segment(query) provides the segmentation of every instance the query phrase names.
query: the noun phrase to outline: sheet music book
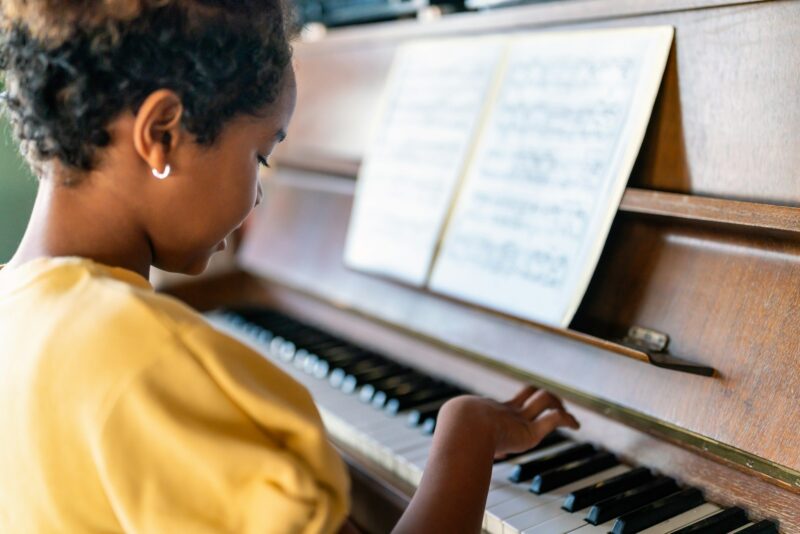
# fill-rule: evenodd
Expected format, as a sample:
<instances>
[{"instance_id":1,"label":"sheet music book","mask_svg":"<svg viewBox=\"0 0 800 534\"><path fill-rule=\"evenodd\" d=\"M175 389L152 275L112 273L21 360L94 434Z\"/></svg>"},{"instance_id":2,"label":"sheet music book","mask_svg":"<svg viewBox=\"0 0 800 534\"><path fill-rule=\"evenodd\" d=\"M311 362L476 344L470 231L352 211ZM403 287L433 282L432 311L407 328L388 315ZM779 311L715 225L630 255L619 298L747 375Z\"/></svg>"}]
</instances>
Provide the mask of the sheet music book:
<instances>
[{"instance_id":1,"label":"sheet music book","mask_svg":"<svg viewBox=\"0 0 800 534\"><path fill-rule=\"evenodd\" d=\"M434 253L486 100L486 95L495 76L504 45L502 40L494 38L477 38L414 42L399 49L392 66L376 126L359 175L345 251L345 262L352 267L397 278L413 285L423 285L426 281Z\"/></svg>"},{"instance_id":2,"label":"sheet music book","mask_svg":"<svg viewBox=\"0 0 800 534\"><path fill-rule=\"evenodd\" d=\"M577 309L597 263L647 127L673 37L672 27L539 33L506 39L495 58L493 74L466 140L459 144L461 161L454 158L436 169L423 158L416 159L428 188L413 180L391 187L403 189L404 199L414 198L412 216L404 217L403 202L390 200L402 195L395 189L391 195L375 195L376 183L393 182L403 177L380 169L383 164L394 168L392 161L377 151L368 153L368 165L360 176L347 250L361 250L361 256L346 256L349 265L398 278L462 300L549 325L567 327ZM388 231L380 247L368 247L361 226L404 228L411 235L430 222L425 239L404 242ZM383 114L383 129L397 128L411 136L410 126ZM459 46L452 39L447 45L455 48L475 42L464 38ZM441 137L422 135L435 144ZM435 149L432 160L441 157Z\"/></svg>"}]
</instances>

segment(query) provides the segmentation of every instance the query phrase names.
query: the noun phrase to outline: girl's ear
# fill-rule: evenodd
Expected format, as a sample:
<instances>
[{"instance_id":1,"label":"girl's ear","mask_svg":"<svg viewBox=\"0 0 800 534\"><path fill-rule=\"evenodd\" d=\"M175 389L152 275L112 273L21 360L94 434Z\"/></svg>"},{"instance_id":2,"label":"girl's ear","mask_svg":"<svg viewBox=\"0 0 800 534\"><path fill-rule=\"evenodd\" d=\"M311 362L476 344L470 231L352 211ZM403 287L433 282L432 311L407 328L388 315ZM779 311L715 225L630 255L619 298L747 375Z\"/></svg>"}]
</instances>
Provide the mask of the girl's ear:
<instances>
[{"instance_id":1,"label":"girl's ear","mask_svg":"<svg viewBox=\"0 0 800 534\"><path fill-rule=\"evenodd\" d=\"M180 98L172 90L160 89L149 95L141 105L135 117L133 136L134 145L137 152L149 168L159 172L163 171L170 162L170 155L181 141L181 122L183 107Z\"/></svg>"}]
</instances>

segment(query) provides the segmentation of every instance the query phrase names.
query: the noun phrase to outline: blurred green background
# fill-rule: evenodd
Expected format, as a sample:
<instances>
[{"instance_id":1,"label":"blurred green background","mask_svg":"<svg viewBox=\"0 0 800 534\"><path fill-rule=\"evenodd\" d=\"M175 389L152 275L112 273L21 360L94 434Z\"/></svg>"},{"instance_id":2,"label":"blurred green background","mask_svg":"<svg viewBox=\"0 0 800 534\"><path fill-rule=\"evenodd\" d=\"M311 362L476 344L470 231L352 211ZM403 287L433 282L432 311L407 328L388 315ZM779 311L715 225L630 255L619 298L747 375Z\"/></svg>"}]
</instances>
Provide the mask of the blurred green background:
<instances>
[{"instance_id":1,"label":"blurred green background","mask_svg":"<svg viewBox=\"0 0 800 534\"><path fill-rule=\"evenodd\" d=\"M19 154L17 146L13 140L12 129L4 117L0 122L0 264L4 263L10 259L22 236L32 208L36 190L36 182L23 159Z\"/></svg>"}]
</instances>

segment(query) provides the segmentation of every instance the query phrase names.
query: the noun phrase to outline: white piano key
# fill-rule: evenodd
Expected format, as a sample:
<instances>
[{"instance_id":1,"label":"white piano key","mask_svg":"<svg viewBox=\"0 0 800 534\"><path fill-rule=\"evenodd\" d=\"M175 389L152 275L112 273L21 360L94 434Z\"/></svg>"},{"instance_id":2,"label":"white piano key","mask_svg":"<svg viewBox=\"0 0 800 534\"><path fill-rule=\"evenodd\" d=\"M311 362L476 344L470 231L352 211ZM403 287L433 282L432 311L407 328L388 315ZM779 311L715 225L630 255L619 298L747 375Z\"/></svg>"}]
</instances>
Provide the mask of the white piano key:
<instances>
[{"instance_id":1,"label":"white piano key","mask_svg":"<svg viewBox=\"0 0 800 534\"><path fill-rule=\"evenodd\" d=\"M412 436L400 437L396 439L388 441L382 441L381 446L378 452L384 465L390 467L393 471L397 469L400 464L399 447L412 448L426 443L425 436Z\"/></svg>"},{"instance_id":2,"label":"white piano key","mask_svg":"<svg viewBox=\"0 0 800 534\"><path fill-rule=\"evenodd\" d=\"M734 530L729 532L728 534L734 534L741 531L746 529L754 525L756 523L752 522L748 522L748 523Z\"/></svg>"},{"instance_id":3,"label":"white piano key","mask_svg":"<svg viewBox=\"0 0 800 534\"><path fill-rule=\"evenodd\" d=\"M408 436L418 436L423 435L417 430L409 427L396 420L387 419L387 424L378 424L373 427L365 429L360 429L360 432L369 437L388 443L394 440L402 439Z\"/></svg>"},{"instance_id":4,"label":"white piano key","mask_svg":"<svg viewBox=\"0 0 800 534\"><path fill-rule=\"evenodd\" d=\"M504 523L503 534L516 534L562 515L574 515L560 508L564 500L571 492L621 474L631 470L629 466L619 465L561 487L545 494L554 498L552 502L546 504L521 513L515 516L506 519Z\"/></svg>"},{"instance_id":5,"label":"white piano key","mask_svg":"<svg viewBox=\"0 0 800 534\"><path fill-rule=\"evenodd\" d=\"M720 507L710 503L706 503L701 505L642 531L642 534L666 534L680 528L687 526L700 520L714 513L720 511Z\"/></svg>"},{"instance_id":6,"label":"white piano key","mask_svg":"<svg viewBox=\"0 0 800 534\"><path fill-rule=\"evenodd\" d=\"M418 452L408 458L407 462L409 465L412 478L418 484L429 458L430 449Z\"/></svg>"},{"instance_id":7,"label":"white piano key","mask_svg":"<svg viewBox=\"0 0 800 534\"><path fill-rule=\"evenodd\" d=\"M421 477L423 467L420 462L413 460L414 457L420 456L426 458L429 453L432 443L430 442L420 445L417 447L398 454L396 470L397 475L408 481L414 481Z\"/></svg>"},{"instance_id":8,"label":"white piano key","mask_svg":"<svg viewBox=\"0 0 800 534\"><path fill-rule=\"evenodd\" d=\"M367 455L381 463L384 467L394 470L397 460L397 449L401 447L406 448L426 443L429 439L416 429L408 427L398 420L389 420L388 424L379 424L365 431L356 432L364 438L362 449Z\"/></svg>"},{"instance_id":9,"label":"white piano key","mask_svg":"<svg viewBox=\"0 0 800 534\"><path fill-rule=\"evenodd\" d=\"M358 404L361 408L358 417L354 417L350 419L350 424L352 424L354 428L367 428L377 421L401 421L405 426L405 422L395 417L389 417L383 412L377 410L361 402L355 397L348 395L344 395L340 392L339 394L347 398L350 403Z\"/></svg>"},{"instance_id":10,"label":"white piano key","mask_svg":"<svg viewBox=\"0 0 800 534\"><path fill-rule=\"evenodd\" d=\"M404 455L408 460L418 465L424 465L424 461L428 456L432 447L432 439L427 447L418 449L413 451L407 451Z\"/></svg>"},{"instance_id":11,"label":"white piano key","mask_svg":"<svg viewBox=\"0 0 800 534\"><path fill-rule=\"evenodd\" d=\"M348 420L353 428L365 429L377 423L393 421L381 413L362 404L356 400L348 397L336 391L319 396L312 391L312 397L318 402L335 411Z\"/></svg>"},{"instance_id":12,"label":"white piano key","mask_svg":"<svg viewBox=\"0 0 800 534\"><path fill-rule=\"evenodd\" d=\"M333 409L337 409L339 413L343 413L341 409L336 408L342 405L342 401L334 394L322 391L318 391L314 389L314 383L308 383L300 382L308 391L315 403L320 405L329 406Z\"/></svg>"},{"instance_id":13,"label":"white piano key","mask_svg":"<svg viewBox=\"0 0 800 534\"><path fill-rule=\"evenodd\" d=\"M432 446L433 442L432 436L425 435L421 435L421 439L420 442L412 445L410 444L397 452L398 456L402 458L411 458L424 452L429 452Z\"/></svg>"},{"instance_id":14,"label":"white piano key","mask_svg":"<svg viewBox=\"0 0 800 534\"><path fill-rule=\"evenodd\" d=\"M406 450L413 450L422 445L429 444L432 442L431 437L420 434L415 435L411 435L407 438L399 440L389 444L393 452L398 456Z\"/></svg>"},{"instance_id":15,"label":"white piano key","mask_svg":"<svg viewBox=\"0 0 800 534\"><path fill-rule=\"evenodd\" d=\"M496 490L490 491L487 496L486 505L487 509L498 504L511 500L519 496L523 490L515 484L510 484L512 485L502 487Z\"/></svg>"},{"instance_id":16,"label":"white piano key","mask_svg":"<svg viewBox=\"0 0 800 534\"><path fill-rule=\"evenodd\" d=\"M501 502L487 507L485 512L486 518L486 530L492 534L503 534L503 523L505 519L539 506L552 502L558 498L548 495L537 495L528 491L529 483L523 484L516 484L506 488L514 490L517 496L512 499Z\"/></svg>"},{"instance_id":17,"label":"white piano key","mask_svg":"<svg viewBox=\"0 0 800 534\"><path fill-rule=\"evenodd\" d=\"M584 522L584 526L568 532L576 534L608 534L611 530L616 520L616 518L599 525L595 526ZM526 531L523 531L526 534L530 534Z\"/></svg>"},{"instance_id":18,"label":"white piano key","mask_svg":"<svg viewBox=\"0 0 800 534\"><path fill-rule=\"evenodd\" d=\"M489 489L490 491L496 489L501 488L507 486L513 485L514 484L505 477L496 478L493 476L490 480L490 484Z\"/></svg>"},{"instance_id":19,"label":"white piano key","mask_svg":"<svg viewBox=\"0 0 800 534\"><path fill-rule=\"evenodd\" d=\"M565 515L559 516L535 526L527 528L521 532L524 534L546 534L567 533L586 525L584 519L590 508L590 506L572 513L568 513Z\"/></svg>"},{"instance_id":20,"label":"white piano key","mask_svg":"<svg viewBox=\"0 0 800 534\"><path fill-rule=\"evenodd\" d=\"M372 425L361 428L356 428L352 426L352 421L346 413L340 415L347 420L352 431L360 434L372 440L383 441L406 435L403 427L390 420L383 420L375 421Z\"/></svg>"},{"instance_id":21,"label":"white piano key","mask_svg":"<svg viewBox=\"0 0 800 534\"><path fill-rule=\"evenodd\" d=\"M398 428L403 425L398 425L397 421L390 418L381 417L377 419L371 420L368 424L364 424L360 426L355 425L352 417L351 418L348 414L347 419L353 431L372 436L393 429Z\"/></svg>"}]
</instances>

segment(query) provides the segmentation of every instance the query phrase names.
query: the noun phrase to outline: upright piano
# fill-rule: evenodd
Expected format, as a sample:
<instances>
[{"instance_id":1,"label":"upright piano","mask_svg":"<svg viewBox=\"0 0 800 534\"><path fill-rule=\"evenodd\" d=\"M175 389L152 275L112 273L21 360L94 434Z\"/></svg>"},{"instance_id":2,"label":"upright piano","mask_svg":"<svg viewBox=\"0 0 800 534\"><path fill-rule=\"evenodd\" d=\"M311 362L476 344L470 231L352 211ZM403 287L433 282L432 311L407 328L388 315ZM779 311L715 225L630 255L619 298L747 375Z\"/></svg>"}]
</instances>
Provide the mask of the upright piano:
<instances>
[{"instance_id":1,"label":"upright piano","mask_svg":"<svg viewBox=\"0 0 800 534\"><path fill-rule=\"evenodd\" d=\"M334 439L352 469L355 520L368 532L387 532L407 503L424 466L425 430L407 426L407 407L394 402L399 415L380 410L358 399L361 375L356 372L348 394L340 390L355 353L454 388L503 400L526 382L563 396L583 427L497 470L483 526L490 532L527 532L524 521L510 521L540 504L549 506L549 519L567 513L561 498L578 489L574 481L552 495L527 492L535 476L507 479L522 468L589 443L592 449L570 461L609 451L615 460L584 480L586 485L642 467L652 481L675 483L665 495L697 488L702 500L682 508L648 532L667 532L739 508L752 531L800 532L800 88L800 1L670 0L566 0L484 12L453 15L432 22L400 21L337 29L318 40L296 42L294 50L299 91L297 109L286 142L275 155L277 169L267 177L266 201L248 227L235 270L169 290L203 311L216 310L211 319L278 362L313 391ZM358 170L395 49L404 42L419 38L671 24L675 38L646 136L592 282L568 330L538 325L345 267L343 251ZM567 520L533 532L567 532ZM325 346L347 347L351 354L340 359ZM415 408L436 407L436 398L423 396ZM330 384L335 367L342 367L335 389ZM714 376L687 372L694 369L711 368ZM421 410L419 423L436 412ZM591 532L611 530L603 521ZM697 532L736 530L720 526ZM509 353L519 365L504 364Z\"/></svg>"}]
</instances>

